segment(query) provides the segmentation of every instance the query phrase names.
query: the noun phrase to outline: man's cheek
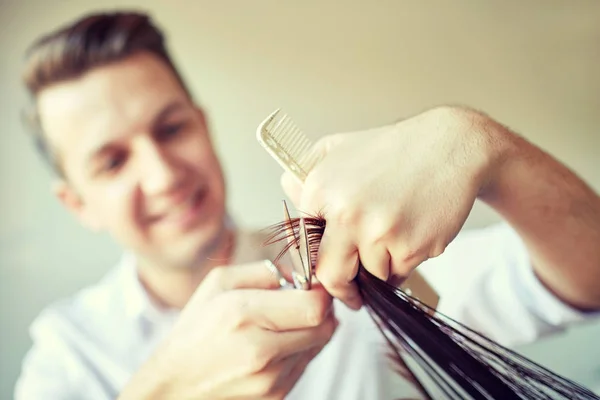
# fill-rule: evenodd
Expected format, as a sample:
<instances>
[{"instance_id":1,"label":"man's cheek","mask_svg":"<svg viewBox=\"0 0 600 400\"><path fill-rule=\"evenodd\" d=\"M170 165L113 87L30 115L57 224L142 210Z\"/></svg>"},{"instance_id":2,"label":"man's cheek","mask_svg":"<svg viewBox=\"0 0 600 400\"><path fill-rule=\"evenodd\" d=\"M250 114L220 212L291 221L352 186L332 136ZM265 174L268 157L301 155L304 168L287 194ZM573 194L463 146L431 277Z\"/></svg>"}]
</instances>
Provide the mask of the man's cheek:
<instances>
[{"instance_id":1,"label":"man's cheek","mask_svg":"<svg viewBox=\"0 0 600 400\"><path fill-rule=\"evenodd\" d=\"M106 203L105 211L107 219L114 220L113 223L130 224L134 223L138 224L141 223L143 217L142 202L141 195L137 194L131 187L125 183L117 183L108 188L105 193Z\"/></svg>"},{"instance_id":2,"label":"man's cheek","mask_svg":"<svg viewBox=\"0 0 600 400\"><path fill-rule=\"evenodd\" d=\"M127 179L118 179L105 186L102 190L107 198L109 202L114 203L118 202L127 197L133 192L134 187L134 183Z\"/></svg>"}]
</instances>

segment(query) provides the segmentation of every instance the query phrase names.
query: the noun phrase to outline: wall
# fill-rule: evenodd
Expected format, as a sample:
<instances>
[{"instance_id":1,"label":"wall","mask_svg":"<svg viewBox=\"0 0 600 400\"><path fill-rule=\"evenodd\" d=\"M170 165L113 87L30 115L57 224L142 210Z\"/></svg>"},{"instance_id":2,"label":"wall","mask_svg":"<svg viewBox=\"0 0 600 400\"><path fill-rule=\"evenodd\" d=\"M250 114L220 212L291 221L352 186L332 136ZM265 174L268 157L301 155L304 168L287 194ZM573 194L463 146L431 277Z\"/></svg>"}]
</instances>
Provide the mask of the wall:
<instances>
[{"instance_id":1,"label":"wall","mask_svg":"<svg viewBox=\"0 0 600 400\"><path fill-rule=\"evenodd\" d=\"M19 70L24 48L39 34L94 9L133 6L148 9L166 29L176 59L197 96L209 111L214 134L228 177L231 212L242 224L261 227L279 220L282 192L278 185L280 169L254 141L254 128L271 110L280 107L286 110L313 139L330 132L359 129L386 123L441 103L465 103L488 112L559 158L599 190L600 108L600 3L593 1L428 2L380 0L376 2L356 1L188 1L166 2L158 0L127 2L81 0L77 1L3 0L0 6L0 92L0 322L3 329L0 344L0 398L9 398L23 355L30 344L26 329L29 323L45 304L99 278L118 257L118 248L107 237L91 235L75 223L49 194L47 173L22 130L18 112L25 99L19 85ZM600 382L599 349L590 354L591 338L600 331L597 326L590 326L522 350L562 373L591 385ZM467 227L483 226L495 220L495 214L478 205L468 222Z\"/></svg>"}]
</instances>

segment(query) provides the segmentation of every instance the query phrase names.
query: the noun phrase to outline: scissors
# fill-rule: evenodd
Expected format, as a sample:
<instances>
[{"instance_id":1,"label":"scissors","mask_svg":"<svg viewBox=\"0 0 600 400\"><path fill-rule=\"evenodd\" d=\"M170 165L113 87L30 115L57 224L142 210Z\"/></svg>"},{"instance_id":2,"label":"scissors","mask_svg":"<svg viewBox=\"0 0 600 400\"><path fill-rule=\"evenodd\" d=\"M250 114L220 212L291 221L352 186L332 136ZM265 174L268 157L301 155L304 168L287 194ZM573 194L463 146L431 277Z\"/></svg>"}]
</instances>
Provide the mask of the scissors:
<instances>
[{"instance_id":1,"label":"scissors","mask_svg":"<svg viewBox=\"0 0 600 400\"><path fill-rule=\"evenodd\" d=\"M304 219L300 218L299 223L298 232L295 231L285 199L283 202L284 215L284 219L287 223L287 227L288 241L293 245L289 252L292 263L292 276L295 289L309 290L311 287L312 266L306 224Z\"/></svg>"}]
</instances>

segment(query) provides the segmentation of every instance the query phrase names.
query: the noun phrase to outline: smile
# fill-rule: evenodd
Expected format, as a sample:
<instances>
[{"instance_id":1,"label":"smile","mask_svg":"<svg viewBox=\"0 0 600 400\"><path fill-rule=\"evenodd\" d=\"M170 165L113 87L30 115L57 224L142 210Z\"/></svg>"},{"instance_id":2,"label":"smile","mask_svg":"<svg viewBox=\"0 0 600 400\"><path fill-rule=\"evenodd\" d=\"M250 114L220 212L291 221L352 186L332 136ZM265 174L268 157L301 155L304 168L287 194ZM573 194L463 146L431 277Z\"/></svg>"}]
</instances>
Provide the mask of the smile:
<instances>
[{"instance_id":1,"label":"smile","mask_svg":"<svg viewBox=\"0 0 600 400\"><path fill-rule=\"evenodd\" d=\"M204 187L203 187L193 192L183 201L171 207L166 211L150 219L150 223L157 223L174 226L185 229L195 224L199 219L202 213L203 205L207 197L208 190Z\"/></svg>"}]
</instances>

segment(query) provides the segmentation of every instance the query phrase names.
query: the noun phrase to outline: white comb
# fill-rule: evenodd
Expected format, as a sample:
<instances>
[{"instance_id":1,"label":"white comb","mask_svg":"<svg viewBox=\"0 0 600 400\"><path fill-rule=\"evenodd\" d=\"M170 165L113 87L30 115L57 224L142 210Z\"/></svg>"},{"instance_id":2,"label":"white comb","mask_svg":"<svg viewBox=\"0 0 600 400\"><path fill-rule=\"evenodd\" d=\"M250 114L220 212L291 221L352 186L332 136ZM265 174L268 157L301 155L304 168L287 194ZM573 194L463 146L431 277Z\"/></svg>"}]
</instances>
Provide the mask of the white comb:
<instances>
[{"instance_id":1,"label":"white comb","mask_svg":"<svg viewBox=\"0 0 600 400\"><path fill-rule=\"evenodd\" d=\"M260 124L257 130L257 138L259 142L266 150L283 168L291 173L303 184L308 174L318 160L318 155L313 149L313 144L286 114L277 109Z\"/></svg>"}]
</instances>

